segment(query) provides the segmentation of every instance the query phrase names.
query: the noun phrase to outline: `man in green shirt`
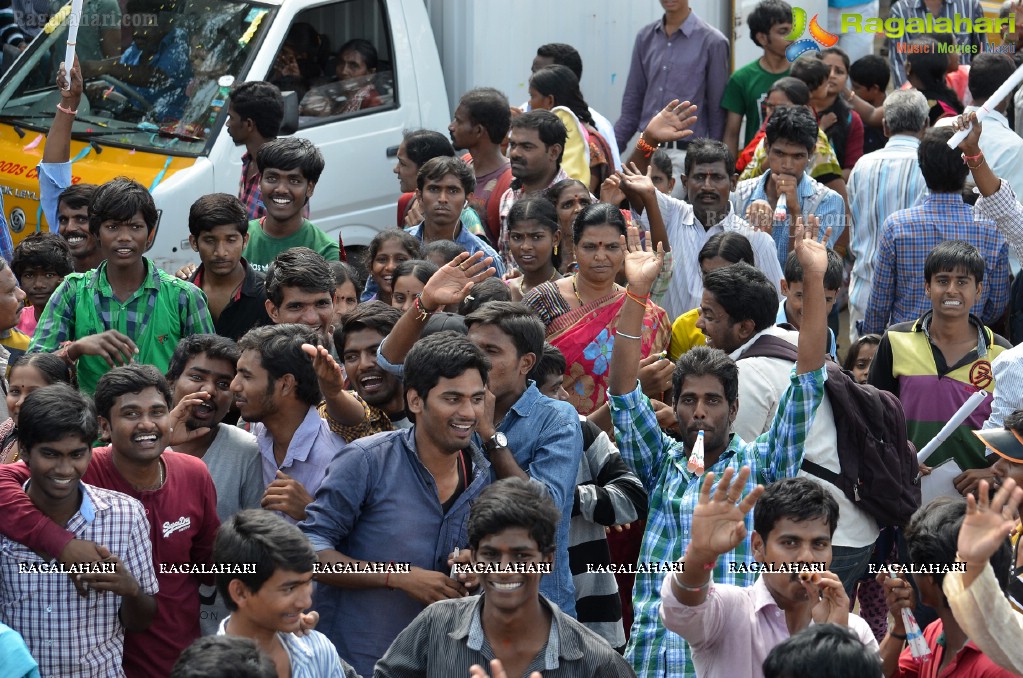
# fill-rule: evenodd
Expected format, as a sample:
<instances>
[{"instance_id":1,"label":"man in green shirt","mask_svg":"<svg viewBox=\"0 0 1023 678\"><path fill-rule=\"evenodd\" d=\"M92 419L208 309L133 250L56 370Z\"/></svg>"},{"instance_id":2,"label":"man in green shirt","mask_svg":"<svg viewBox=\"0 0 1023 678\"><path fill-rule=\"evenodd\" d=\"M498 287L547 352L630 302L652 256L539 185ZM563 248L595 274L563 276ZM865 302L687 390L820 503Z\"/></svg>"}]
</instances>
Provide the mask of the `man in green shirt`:
<instances>
[{"instance_id":1,"label":"man in green shirt","mask_svg":"<svg viewBox=\"0 0 1023 678\"><path fill-rule=\"evenodd\" d=\"M29 352L57 352L69 363L77 363L79 384L82 391L91 395L100 377L114 366L135 362L155 365L162 373L167 370L170 358L179 340L192 334L213 333L214 329L204 294L198 288L159 269L142 254L155 232L158 214L152 196L140 183L119 177L97 188L89 209L90 232L98 238L104 262L90 272L69 274L54 292L39 321Z\"/></svg>"},{"instance_id":2,"label":"man in green shirt","mask_svg":"<svg viewBox=\"0 0 1023 678\"><path fill-rule=\"evenodd\" d=\"M257 153L256 161L260 174L260 189L266 213L264 217L250 222L248 243L243 252L243 256L254 270L264 272L279 253L294 247L306 247L320 254L329 261L340 260L340 246L311 222L303 217L303 210L311 197L325 165L323 155L309 140L295 137L274 139L263 145Z\"/></svg>"},{"instance_id":3,"label":"man in green shirt","mask_svg":"<svg viewBox=\"0 0 1023 678\"><path fill-rule=\"evenodd\" d=\"M789 73L789 63L785 52L790 43L785 37L791 32L793 19L791 6L783 0L761 0L747 18L747 22L751 39L763 50L763 56L735 71L726 84L721 105L727 112L723 139L734 157L751 141L759 129L762 121L761 106L771 85ZM745 117L745 138L740 146L739 133Z\"/></svg>"}]
</instances>

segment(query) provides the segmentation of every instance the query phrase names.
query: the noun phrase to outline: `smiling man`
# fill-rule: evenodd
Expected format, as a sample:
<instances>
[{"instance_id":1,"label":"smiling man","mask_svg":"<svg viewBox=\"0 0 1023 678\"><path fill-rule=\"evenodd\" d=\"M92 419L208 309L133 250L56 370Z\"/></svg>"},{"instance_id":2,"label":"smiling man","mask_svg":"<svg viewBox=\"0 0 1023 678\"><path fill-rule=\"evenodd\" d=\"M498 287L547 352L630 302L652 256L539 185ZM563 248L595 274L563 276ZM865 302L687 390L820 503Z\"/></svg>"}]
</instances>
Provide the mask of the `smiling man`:
<instances>
[{"instance_id":1,"label":"smiling man","mask_svg":"<svg viewBox=\"0 0 1023 678\"><path fill-rule=\"evenodd\" d=\"M326 164L321 153L307 138L287 137L268 142L259 149L256 160L260 175L260 189L266 216L250 221L249 240L243 251L243 256L255 270L264 272L278 254L292 247L305 246L319 253L327 260L340 260L340 250L338 244L302 215Z\"/></svg>"},{"instance_id":2,"label":"smiling man","mask_svg":"<svg viewBox=\"0 0 1023 678\"><path fill-rule=\"evenodd\" d=\"M219 624L218 634L251 638L275 664L278 676L315 676L319 678L359 678L353 668L339 657L336 649L322 633L313 629L297 636L302 624L302 614L312 603L313 572L316 556L310 543L300 530L274 515L263 511L247 510L234 515L219 528L214 548L213 563L228 571L216 575L217 589L233 613Z\"/></svg>"},{"instance_id":3,"label":"smiling man","mask_svg":"<svg viewBox=\"0 0 1023 678\"><path fill-rule=\"evenodd\" d=\"M95 396L101 434L111 445L94 449L84 482L120 492L140 501L148 518L154 568L159 588L156 598L159 611L146 631L126 635L123 667L128 678L168 674L181 651L200 635L200 576L180 567L209 563L218 520L215 508L216 491L209 473L202 462L189 456L165 450L170 434L171 389L162 375L150 365L131 365L112 369L100 379ZM20 487L28 475L24 466L14 464L0 467L0 501L11 520L0 526L2 533L38 552L58 556L62 563L94 562L110 555L105 544L82 539L38 510ZM186 400L186 407L199 403Z\"/></svg>"},{"instance_id":4,"label":"smiling man","mask_svg":"<svg viewBox=\"0 0 1023 678\"><path fill-rule=\"evenodd\" d=\"M187 335L213 332L214 328L203 293L194 286L163 271L143 255L155 233L159 216L152 196L140 183L119 177L97 188L89 208L89 229L98 238L105 261L94 271L70 274L55 290L41 317L29 348L30 352L58 352L67 362L77 365L79 386L84 393L93 393L100 377L112 367L136 361L165 370L178 341Z\"/></svg>"},{"instance_id":5,"label":"smiling man","mask_svg":"<svg viewBox=\"0 0 1023 678\"><path fill-rule=\"evenodd\" d=\"M550 568L554 557L556 530L561 517L551 498L532 484L515 477L499 481L485 490L475 502L468 520L468 537L473 566L480 569L481 596L438 602L420 614L396 639L374 670L375 678L395 678L413 675L434 678L466 675L468 669L491 668L491 661L497 660L509 676L540 675L531 673L536 670L551 678L634 677L633 669L599 637L553 604L539 592L543 569Z\"/></svg>"},{"instance_id":6,"label":"smiling man","mask_svg":"<svg viewBox=\"0 0 1023 678\"><path fill-rule=\"evenodd\" d=\"M364 677L372 675L374 663L382 657L393 640L430 602L467 595L464 585L449 577L453 549L467 546L466 524L471 505L490 481L490 463L472 440L483 414L489 363L483 353L463 336L447 330L419 340L406 359L405 399L416 424L410 429L386 432L354 441L333 458L302 528L315 547L322 568L314 601L322 616L319 628ZM355 573L335 570L371 563L410 563L410 572Z\"/></svg>"},{"instance_id":7,"label":"smiling man","mask_svg":"<svg viewBox=\"0 0 1023 678\"><path fill-rule=\"evenodd\" d=\"M272 83L261 81L253 81L238 84L230 94L226 127L229 136L236 145L245 147L245 152L241 158L242 170L239 186L239 198L244 205L249 219L259 219L265 214L260 185L261 175L255 159L263 145L277 138L284 116L284 102L280 90Z\"/></svg>"},{"instance_id":8,"label":"smiling man","mask_svg":"<svg viewBox=\"0 0 1023 678\"><path fill-rule=\"evenodd\" d=\"M334 294L336 290L336 279L327 262L322 256L306 247L294 247L281 253L273 260L268 268L264 284L266 292L265 309L273 324L297 323L311 328L316 332L319 344L332 348L334 309Z\"/></svg>"}]
</instances>

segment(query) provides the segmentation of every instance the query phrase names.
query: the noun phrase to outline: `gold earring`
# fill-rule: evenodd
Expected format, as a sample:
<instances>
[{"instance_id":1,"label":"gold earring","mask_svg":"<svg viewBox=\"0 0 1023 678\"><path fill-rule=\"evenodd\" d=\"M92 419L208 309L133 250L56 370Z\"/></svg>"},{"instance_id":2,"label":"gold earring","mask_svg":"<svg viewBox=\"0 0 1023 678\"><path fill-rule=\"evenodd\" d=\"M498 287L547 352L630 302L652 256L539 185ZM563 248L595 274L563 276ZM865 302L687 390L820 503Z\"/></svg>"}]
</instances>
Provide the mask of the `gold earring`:
<instances>
[{"instance_id":1,"label":"gold earring","mask_svg":"<svg viewBox=\"0 0 1023 678\"><path fill-rule=\"evenodd\" d=\"M559 245L555 244L553 250L553 254L556 255L558 254L558 246Z\"/></svg>"}]
</instances>

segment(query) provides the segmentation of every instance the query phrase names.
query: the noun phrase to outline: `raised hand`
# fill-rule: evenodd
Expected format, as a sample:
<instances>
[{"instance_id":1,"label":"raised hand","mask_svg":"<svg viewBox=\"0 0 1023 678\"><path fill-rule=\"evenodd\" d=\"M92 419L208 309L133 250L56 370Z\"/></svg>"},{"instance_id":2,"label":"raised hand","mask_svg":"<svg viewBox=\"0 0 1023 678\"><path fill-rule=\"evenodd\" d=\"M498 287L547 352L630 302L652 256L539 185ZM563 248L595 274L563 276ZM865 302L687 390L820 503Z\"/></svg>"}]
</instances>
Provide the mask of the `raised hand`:
<instances>
[{"instance_id":1,"label":"raised hand","mask_svg":"<svg viewBox=\"0 0 1023 678\"><path fill-rule=\"evenodd\" d=\"M900 635L905 635L905 627L901 610L906 609L912 610L916 605L914 592L910 583L900 576L893 578L886 572L881 572L874 579L883 586L886 605L893 618L894 622L889 630Z\"/></svg>"},{"instance_id":2,"label":"raised hand","mask_svg":"<svg viewBox=\"0 0 1023 678\"><path fill-rule=\"evenodd\" d=\"M170 412L168 418L168 436L165 444L171 447L189 442L210 433L210 427L202 427L190 430L185 423L191 414L194 407L203 404L208 404L212 397L208 392L201 391L183 396Z\"/></svg>"},{"instance_id":3,"label":"raised hand","mask_svg":"<svg viewBox=\"0 0 1023 678\"><path fill-rule=\"evenodd\" d=\"M953 129L957 132L965 129L972 124L969 134L963 139L958 148L964 155L973 156L980 154L979 140L982 132L982 125L977 116L975 110L958 116L953 123Z\"/></svg>"},{"instance_id":4,"label":"raised hand","mask_svg":"<svg viewBox=\"0 0 1023 678\"><path fill-rule=\"evenodd\" d=\"M971 563L982 567L1004 542L1017 523L1016 512L1023 498L1023 489L1018 488L1014 480L1008 478L989 501L989 483L985 480L980 480L978 489L979 501L971 494L967 496L967 511L959 532L957 548L960 557L968 562L968 570Z\"/></svg>"},{"instance_id":5,"label":"raised hand","mask_svg":"<svg viewBox=\"0 0 1023 678\"><path fill-rule=\"evenodd\" d=\"M766 200L760 199L752 201L747 207L744 218L754 229L770 234L773 229L773 221L774 207L769 204Z\"/></svg>"},{"instance_id":6,"label":"raised hand","mask_svg":"<svg viewBox=\"0 0 1023 678\"><path fill-rule=\"evenodd\" d=\"M634 163L630 163L627 165L623 165L622 170L616 174L620 177L622 187L626 195L631 200L636 197L646 200L656 197L657 190L648 174L642 174Z\"/></svg>"},{"instance_id":7,"label":"raised hand","mask_svg":"<svg viewBox=\"0 0 1023 678\"><path fill-rule=\"evenodd\" d=\"M615 205L619 205L625 198L625 194L622 189L621 180L619 176L612 174L605 179L602 183L599 190L599 195L602 202L606 202Z\"/></svg>"},{"instance_id":8,"label":"raised hand","mask_svg":"<svg viewBox=\"0 0 1023 678\"><path fill-rule=\"evenodd\" d=\"M690 552L699 552L708 556L710 561L735 549L748 536L744 518L752 509L757 500L764 490L763 486L758 485L740 502L741 493L751 472L749 466L743 466L737 475L733 468L726 468L712 496L710 489L717 475L713 472L706 473L701 488L698 503L693 512L691 527L692 538L689 547Z\"/></svg>"},{"instance_id":9,"label":"raised hand","mask_svg":"<svg viewBox=\"0 0 1023 678\"><path fill-rule=\"evenodd\" d=\"M652 145L685 139L694 133L690 128L697 122L696 112L698 107L686 101L680 103L678 99L673 100L653 117L647 125L643 132L644 141Z\"/></svg>"},{"instance_id":10,"label":"raised hand","mask_svg":"<svg viewBox=\"0 0 1023 678\"><path fill-rule=\"evenodd\" d=\"M629 251L625 258L624 269L629 288L632 293L641 296L647 295L663 266L664 255L663 246L659 242L655 253L651 248L650 237L642 243L637 227L628 227L626 236L620 236L621 245Z\"/></svg>"},{"instance_id":11,"label":"raised hand","mask_svg":"<svg viewBox=\"0 0 1023 678\"><path fill-rule=\"evenodd\" d=\"M493 262L493 257L485 257L485 253L481 251L473 254L461 253L453 260L438 270L427 282L421 295L421 301L430 310L440 310L443 306L459 304L467 297L475 284L495 274L497 270L490 266Z\"/></svg>"},{"instance_id":12,"label":"raised hand","mask_svg":"<svg viewBox=\"0 0 1023 678\"><path fill-rule=\"evenodd\" d=\"M820 226L819 218L813 214L805 217L797 217L795 234L793 243L797 258L804 272L809 271L817 272L822 274L826 272L828 264L826 241L830 238L831 228L827 227L822 237L818 237Z\"/></svg>"},{"instance_id":13,"label":"raised hand","mask_svg":"<svg viewBox=\"0 0 1023 678\"><path fill-rule=\"evenodd\" d=\"M315 346L306 343L301 345L301 350L312 358L312 364L322 392L326 395L335 394L344 388L344 379L341 367L330 354L328 350L322 346Z\"/></svg>"},{"instance_id":14,"label":"raised hand","mask_svg":"<svg viewBox=\"0 0 1023 678\"><path fill-rule=\"evenodd\" d=\"M77 109L77 104L80 100L83 92L83 80L80 63L76 53L74 60L74 64L70 72L70 84L69 88L68 74L65 63L61 62L58 72L56 84L65 104L70 100L74 104L71 109Z\"/></svg>"}]
</instances>

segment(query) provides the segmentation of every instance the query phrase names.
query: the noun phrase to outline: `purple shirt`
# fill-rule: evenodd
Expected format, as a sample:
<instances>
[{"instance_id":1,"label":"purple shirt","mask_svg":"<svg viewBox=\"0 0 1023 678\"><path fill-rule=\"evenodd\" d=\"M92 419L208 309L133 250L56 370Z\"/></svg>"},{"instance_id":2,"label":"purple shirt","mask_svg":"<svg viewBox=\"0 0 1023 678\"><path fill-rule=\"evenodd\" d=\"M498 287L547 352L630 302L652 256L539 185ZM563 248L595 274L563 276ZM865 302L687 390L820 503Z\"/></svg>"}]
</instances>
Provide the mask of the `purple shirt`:
<instances>
[{"instance_id":1,"label":"purple shirt","mask_svg":"<svg viewBox=\"0 0 1023 678\"><path fill-rule=\"evenodd\" d=\"M784 611L777 604L761 575L752 586L745 587L723 584L712 584L705 601L697 606L685 606L675 598L671 584L671 575L666 575L661 586L661 616L666 628L682 636L690 645L697 676L704 678L729 678L736 676L763 678L762 664L772 649L790 636ZM850 613L847 625L871 652L878 653L878 645L868 624L857 615Z\"/></svg>"},{"instance_id":2,"label":"purple shirt","mask_svg":"<svg viewBox=\"0 0 1023 678\"><path fill-rule=\"evenodd\" d=\"M636 36L628 79L623 96L621 116L614 127L620 150L624 148L635 132L644 128L652 117L673 99L687 100L699 107L697 122L692 128L694 137L722 138L726 115L720 104L729 75L730 63L728 39L691 11L678 30L670 36L666 35L662 19L642 28Z\"/></svg>"}]
</instances>

